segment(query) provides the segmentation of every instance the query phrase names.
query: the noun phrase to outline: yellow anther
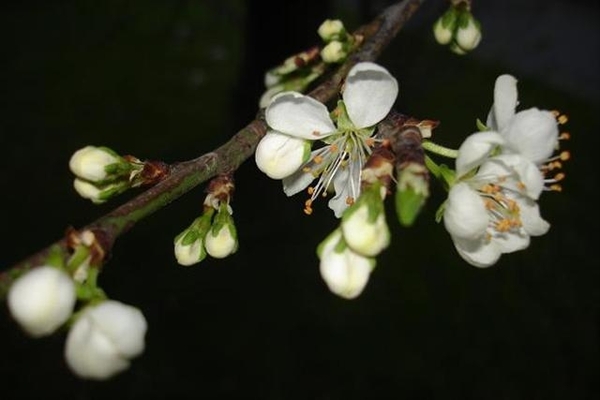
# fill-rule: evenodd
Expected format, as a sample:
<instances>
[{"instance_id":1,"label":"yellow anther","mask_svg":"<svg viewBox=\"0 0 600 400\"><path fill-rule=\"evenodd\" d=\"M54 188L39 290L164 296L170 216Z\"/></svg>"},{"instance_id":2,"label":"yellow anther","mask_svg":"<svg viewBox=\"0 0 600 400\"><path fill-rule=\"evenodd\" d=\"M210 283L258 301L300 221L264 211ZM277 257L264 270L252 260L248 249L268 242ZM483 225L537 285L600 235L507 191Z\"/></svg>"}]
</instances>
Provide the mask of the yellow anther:
<instances>
[{"instance_id":1,"label":"yellow anther","mask_svg":"<svg viewBox=\"0 0 600 400\"><path fill-rule=\"evenodd\" d=\"M331 144L330 147L331 152L335 152L334 153L338 151L338 146L335 144Z\"/></svg>"},{"instance_id":2,"label":"yellow anther","mask_svg":"<svg viewBox=\"0 0 600 400\"><path fill-rule=\"evenodd\" d=\"M488 198L484 200L484 204L486 209L490 210L495 208L496 202L491 199Z\"/></svg>"},{"instance_id":3,"label":"yellow anther","mask_svg":"<svg viewBox=\"0 0 600 400\"><path fill-rule=\"evenodd\" d=\"M571 156L569 151L562 151L559 156L562 161L566 161L570 159Z\"/></svg>"},{"instance_id":4,"label":"yellow anther","mask_svg":"<svg viewBox=\"0 0 600 400\"><path fill-rule=\"evenodd\" d=\"M311 195L313 194L315 189L313 188L315 187L309 186L307 189L308 194Z\"/></svg>"},{"instance_id":5,"label":"yellow anther","mask_svg":"<svg viewBox=\"0 0 600 400\"><path fill-rule=\"evenodd\" d=\"M559 140L569 140L571 137L570 133L568 132L562 132L559 136Z\"/></svg>"},{"instance_id":6,"label":"yellow anther","mask_svg":"<svg viewBox=\"0 0 600 400\"><path fill-rule=\"evenodd\" d=\"M312 207L312 201L313 200L309 199L305 201L305 206L304 210L303 210L306 215L311 215L313 211Z\"/></svg>"},{"instance_id":7,"label":"yellow anther","mask_svg":"<svg viewBox=\"0 0 600 400\"><path fill-rule=\"evenodd\" d=\"M559 117L560 113L558 110L553 110L551 111L552 115L556 118Z\"/></svg>"},{"instance_id":8,"label":"yellow anther","mask_svg":"<svg viewBox=\"0 0 600 400\"><path fill-rule=\"evenodd\" d=\"M526 189L526 185L522 182L520 180L517 184L517 188L522 191Z\"/></svg>"},{"instance_id":9,"label":"yellow anther","mask_svg":"<svg viewBox=\"0 0 600 400\"><path fill-rule=\"evenodd\" d=\"M319 155L318 155L314 157L313 160L316 164L320 164L323 160L323 157Z\"/></svg>"},{"instance_id":10,"label":"yellow anther","mask_svg":"<svg viewBox=\"0 0 600 400\"><path fill-rule=\"evenodd\" d=\"M482 192L486 194L491 194L496 193L500 191L500 187L497 185L489 184L485 184L481 189Z\"/></svg>"},{"instance_id":11,"label":"yellow anther","mask_svg":"<svg viewBox=\"0 0 600 400\"><path fill-rule=\"evenodd\" d=\"M514 218L510 220L510 224L512 228L518 228L522 226L522 222L521 220L517 218Z\"/></svg>"},{"instance_id":12,"label":"yellow anther","mask_svg":"<svg viewBox=\"0 0 600 400\"><path fill-rule=\"evenodd\" d=\"M562 186L558 184L554 184L549 187L549 188L551 191L562 192Z\"/></svg>"},{"instance_id":13,"label":"yellow anther","mask_svg":"<svg viewBox=\"0 0 600 400\"><path fill-rule=\"evenodd\" d=\"M517 202L514 200L508 199L507 202L507 209L512 212L517 212L519 211L519 207Z\"/></svg>"},{"instance_id":14,"label":"yellow anther","mask_svg":"<svg viewBox=\"0 0 600 400\"><path fill-rule=\"evenodd\" d=\"M365 140L365 144L370 147L371 147L375 144L375 140L372 138L368 138Z\"/></svg>"},{"instance_id":15,"label":"yellow anther","mask_svg":"<svg viewBox=\"0 0 600 400\"><path fill-rule=\"evenodd\" d=\"M308 173L311 172L311 168L307 167L303 167L305 168L302 168L302 170L304 173Z\"/></svg>"},{"instance_id":16,"label":"yellow anther","mask_svg":"<svg viewBox=\"0 0 600 400\"><path fill-rule=\"evenodd\" d=\"M563 114L559 116L558 116L557 120L559 124L563 125L567 123L568 121L568 116L564 114Z\"/></svg>"},{"instance_id":17,"label":"yellow anther","mask_svg":"<svg viewBox=\"0 0 600 400\"><path fill-rule=\"evenodd\" d=\"M554 176L554 180L557 182L563 180L565 177L566 176L565 173L561 173L563 172L559 173Z\"/></svg>"},{"instance_id":18,"label":"yellow anther","mask_svg":"<svg viewBox=\"0 0 600 400\"><path fill-rule=\"evenodd\" d=\"M354 198L350 196L349 195L346 199L346 204L350 206L350 205L354 204Z\"/></svg>"},{"instance_id":19,"label":"yellow anther","mask_svg":"<svg viewBox=\"0 0 600 400\"><path fill-rule=\"evenodd\" d=\"M496 230L500 232L506 232L510 230L511 228L511 220L507 219L505 219L498 221L496 224Z\"/></svg>"}]
</instances>

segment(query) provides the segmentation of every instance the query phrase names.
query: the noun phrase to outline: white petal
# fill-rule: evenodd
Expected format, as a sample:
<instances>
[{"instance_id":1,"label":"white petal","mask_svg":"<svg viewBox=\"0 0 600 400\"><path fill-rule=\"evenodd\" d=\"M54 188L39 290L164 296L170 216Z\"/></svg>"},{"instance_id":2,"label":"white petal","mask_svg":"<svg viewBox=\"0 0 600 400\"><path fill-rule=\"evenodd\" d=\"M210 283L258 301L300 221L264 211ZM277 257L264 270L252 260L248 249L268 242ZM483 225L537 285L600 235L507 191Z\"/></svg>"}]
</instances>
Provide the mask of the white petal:
<instances>
[{"instance_id":1,"label":"white petal","mask_svg":"<svg viewBox=\"0 0 600 400\"><path fill-rule=\"evenodd\" d=\"M458 149L458 156L455 163L457 176L460 177L467 173L477 166L481 165L495 147L504 144L504 139L500 134L494 131L484 131L475 133L467 137Z\"/></svg>"},{"instance_id":2,"label":"white petal","mask_svg":"<svg viewBox=\"0 0 600 400\"><path fill-rule=\"evenodd\" d=\"M446 228L453 238L456 237L466 239L475 240L484 236L489 222L489 216L483 201L477 192L472 189L465 183L460 182L454 185L450 191L448 199L445 205L443 220Z\"/></svg>"},{"instance_id":3,"label":"white petal","mask_svg":"<svg viewBox=\"0 0 600 400\"><path fill-rule=\"evenodd\" d=\"M343 99L350 119L356 128L363 128L372 126L384 119L391 109L395 102L398 94L398 82L386 69L374 63L368 62L362 62L355 65L350 71L346 79L343 95Z\"/></svg>"},{"instance_id":4,"label":"white petal","mask_svg":"<svg viewBox=\"0 0 600 400\"><path fill-rule=\"evenodd\" d=\"M304 172L301 167L298 171L282 180L284 193L289 197L304 190L315 180L315 176L310 172Z\"/></svg>"},{"instance_id":5,"label":"white petal","mask_svg":"<svg viewBox=\"0 0 600 400\"><path fill-rule=\"evenodd\" d=\"M460 256L471 265L482 268L488 267L496 263L501 255L502 254L499 248L492 242L485 242L483 239L479 240L475 240L461 239L453 237L454 244Z\"/></svg>"},{"instance_id":6,"label":"white petal","mask_svg":"<svg viewBox=\"0 0 600 400\"><path fill-rule=\"evenodd\" d=\"M285 134L274 131L269 131L259 142L255 152L255 162L260 170L273 179L281 179L290 175L299 169L301 165L305 162L309 154L310 145L307 140L290 136Z\"/></svg>"},{"instance_id":7,"label":"white petal","mask_svg":"<svg viewBox=\"0 0 600 400\"><path fill-rule=\"evenodd\" d=\"M500 76L496 79L494 91L494 103L487 122L487 126L495 130L501 131L507 126L514 115L516 107L518 103L517 81L513 76L505 74Z\"/></svg>"},{"instance_id":8,"label":"white petal","mask_svg":"<svg viewBox=\"0 0 600 400\"><path fill-rule=\"evenodd\" d=\"M509 232L504 233L495 235L491 240L495 246L499 249L501 253L511 253L517 251L522 250L528 247L530 242L530 237L524 231L519 233Z\"/></svg>"},{"instance_id":9,"label":"white petal","mask_svg":"<svg viewBox=\"0 0 600 400\"><path fill-rule=\"evenodd\" d=\"M542 191L544 186L544 178L537 166L527 159L518 154L504 154L489 159L483 164L477 174L478 177L496 180L500 177L506 177L501 186L510 189L516 193L527 196L532 199L537 199Z\"/></svg>"},{"instance_id":10,"label":"white petal","mask_svg":"<svg viewBox=\"0 0 600 400\"><path fill-rule=\"evenodd\" d=\"M541 217L538 205L534 200L524 199L519 202L520 212L520 216L523 228L529 235L538 236L545 234L550 229L550 224Z\"/></svg>"},{"instance_id":11,"label":"white petal","mask_svg":"<svg viewBox=\"0 0 600 400\"><path fill-rule=\"evenodd\" d=\"M541 163L548 159L553 153L558 142L558 136L559 132L555 117L548 111L543 111L536 108L532 108L520 112L516 114L509 128L502 132L511 148L537 164Z\"/></svg>"},{"instance_id":12,"label":"white petal","mask_svg":"<svg viewBox=\"0 0 600 400\"><path fill-rule=\"evenodd\" d=\"M333 179L333 183L335 194L335 196L330 199L328 203L328 207L333 210L336 217L341 218L342 214L348 207L348 198L351 197L352 191L351 192L353 180L355 184L356 178L356 174L352 175L349 168L340 168L336 173ZM357 180L360 181L360 176Z\"/></svg>"},{"instance_id":13,"label":"white petal","mask_svg":"<svg viewBox=\"0 0 600 400\"><path fill-rule=\"evenodd\" d=\"M275 96L267 108L265 114L266 122L272 129L295 137L313 140L327 136L337 130L331 119L327 107L318 101L310 97L297 92L284 92Z\"/></svg>"}]
</instances>

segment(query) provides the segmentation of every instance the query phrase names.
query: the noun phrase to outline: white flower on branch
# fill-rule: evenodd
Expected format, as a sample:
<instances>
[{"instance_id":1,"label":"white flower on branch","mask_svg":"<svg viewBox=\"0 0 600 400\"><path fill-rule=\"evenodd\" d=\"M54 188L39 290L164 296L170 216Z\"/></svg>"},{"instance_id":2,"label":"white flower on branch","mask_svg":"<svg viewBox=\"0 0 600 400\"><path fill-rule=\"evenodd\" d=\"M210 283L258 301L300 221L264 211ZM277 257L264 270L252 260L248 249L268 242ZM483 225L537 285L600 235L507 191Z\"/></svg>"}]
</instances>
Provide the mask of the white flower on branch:
<instances>
[{"instance_id":1,"label":"white flower on branch","mask_svg":"<svg viewBox=\"0 0 600 400\"><path fill-rule=\"evenodd\" d=\"M107 379L129 367L130 360L138 356L144 351L147 322L140 310L134 307L112 300L108 300L99 304L91 306L83 310L70 330L66 340L65 351L65 356L67 364L72 371L80 377L98 380Z\"/></svg>"},{"instance_id":2,"label":"white flower on branch","mask_svg":"<svg viewBox=\"0 0 600 400\"><path fill-rule=\"evenodd\" d=\"M343 212L360 194L360 179L361 171L375 141L373 137L375 126L388 114L396 99L398 92L398 82L385 68L370 62L363 62L355 65L348 74L342 94L342 99L331 116L325 105L310 97L297 92L285 92L275 96L267 108L265 116L270 130L263 140L268 141L272 140L269 133L274 133L312 142L319 141L326 144L312 152L308 161L287 176L283 176L292 170L287 159L271 155L270 160L280 160L281 168L274 165L262 172L269 174L273 170L286 171L278 175L283 177L284 193L291 196L307 188L315 178L320 177L316 185L308 188L311 197L306 203L305 213L312 213L312 203L320 194L326 194L332 184L336 194L329 202L329 206L339 219ZM296 149L301 148L301 142L297 142ZM258 167L262 170L264 164L259 162ZM273 149L272 154L281 150ZM269 158L268 154L261 156Z\"/></svg>"},{"instance_id":3,"label":"white flower on branch","mask_svg":"<svg viewBox=\"0 0 600 400\"><path fill-rule=\"evenodd\" d=\"M105 180L109 175L106 167L111 165L120 163L127 164L123 159L111 150L105 147L87 146L76 151L72 156L69 162L69 166L72 173L81 179L91 182L99 182Z\"/></svg>"},{"instance_id":4,"label":"white flower on branch","mask_svg":"<svg viewBox=\"0 0 600 400\"><path fill-rule=\"evenodd\" d=\"M73 312L76 300L75 286L73 280L63 271L51 266L40 266L27 272L12 284L8 293L7 302L10 313L26 332L33 337L42 337L52 333L66 322Z\"/></svg>"},{"instance_id":5,"label":"white flower on branch","mask_svg":"<svg viewBox=\"0 0 600 400\"><path fill-rule=\"evenodd\" d=\"M541 218L538 206L536 201L543 187L543 177L532 163L520 155L501 155L489 159L479 168L476 175L458 182L451 188L444 212L444 224L451 236L458 253L469 263L478 267L485 267L493 265L503 253L509 253L527 248L531 237L545 234L549 228L549 224Z\"/></svg>"},{"instance_id":6,"label":"white flower on branch","mask_svg":"<svg viewBox=\"0 0 600 400\"><path fill-rule=\"evenodd\" d=\"M456 163L457 182L451 188L444 212L444 222L460 255L468 262L475 266L484 267L494 264L502 254L524 249L529 246L530 236L544 235L550 226L540 215L537 201L543 190L561 190L555 183L565 175L559 174L549 180L544 175L561 165L556 159L568 159L568 151L556 157L551 157L559 143L558 124L555 113L534 108L516 112L517 100L516 79L509 75L502 75L497 78L494 91L494 103L486 121L491 130L479 132L469 136L459 148Z\"/></svg>"}]
</instances>

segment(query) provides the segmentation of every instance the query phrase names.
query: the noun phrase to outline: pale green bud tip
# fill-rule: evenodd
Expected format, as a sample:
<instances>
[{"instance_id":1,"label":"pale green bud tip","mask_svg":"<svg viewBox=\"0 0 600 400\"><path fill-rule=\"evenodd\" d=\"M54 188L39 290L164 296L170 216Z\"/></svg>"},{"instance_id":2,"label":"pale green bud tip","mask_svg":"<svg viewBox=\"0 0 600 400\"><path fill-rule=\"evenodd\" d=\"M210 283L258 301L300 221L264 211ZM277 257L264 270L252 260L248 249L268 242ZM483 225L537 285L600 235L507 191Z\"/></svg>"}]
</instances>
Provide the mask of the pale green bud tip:
<instances>
[{"instance_id":1,"label":"pale green bud tip","mask_svg":"<svg viewBox=\"0 0 600 400\"><path fill-rule=\"evenodd\" d=\"M348 55L344 45L340 41L335 40L327 44L321 51L321 57L325 63L335 63L343 61Z\"/></svg>"},{"instance_id":2,"label":"pale green bud tip","mask_svg":"<svg viewBox=\"0 0 600 400\"><path fill-rule=\"evenodd\" d=\"M85 309L71 328L67 337L64 354L68 367L77 375L84 378L99 380L105 380L128 368L130 364L130 360L138 356L145 350L145 336L147 329L147 321L139 309L114 300L109 300Z\"/></svg>"},{"instance_id":3,"label":"pale green bud tip","mask_svg":"<svg viewBox=\"0 0 600 400\"><path fill-rule=\"evenodd\" d=\"M377 255L390 244L390 235L383 210L379 205L370 205L365 202L355 209L349 208L342 219L341 227L345 241L352 250L360 255L372 257Z\"/></svg>"},{"instance_id":4,"label":"pale green bud tip","mask_svg":"<svg viewBox=\"0 0 600 400\"><path fill-rule=\"evenodd\" d=\"M343 25L342 21L338 20L334 20L328 19L323 22L318 29L318 34L323 40L327 42L336 39L340 39L344 35L345 31L344 25Z\"/></svg>"},{"instance_id":5,"label":"pale green bud tip","mask_svg":"<svg viewBox=\"0 0 600 400\"><path fill-rule=\"evenodd\" d=\"M399 174L397 189L395 199L395 206L397 215L400 223L404 226L411 226L420 212L426 200L429 196L429 190L426 167L422 165L414 163L409 163Z\"/></svg>"},{"instance_id":6,"label":"pale green bud tip","mask_svg":"<svg viewBox=\"0 0 600 400\"><path fill-rule=\"evenodd\" d=\"M433 31L435 39L439 44L444 45L449 44L453 37L453 30L448 27L444 26L442 19L443 18L439 18L436 22L433 27Z\"/></svg>"},{"instance_id":7,"label":"pale green bud tip","mask_svg":"<svg viewBox=\"0 0 600 400\"><path fill-rule=\"evenodd\" d=\"M212 257L217 258L224 258L234 253L237 249L238 243L233 225L229 224L222 225L218 231L211 230L205 239L205 245L207 253Z\"/></svg>"},{"instance_id":8,"label":"pale green bud tip","mask_svg":"<svg viewBox=\"0 0 600 400\"><path fill-rule=\"evenodd\" d=\"M204 247L202 236L197 236L190 240L190 236L192 233L185 231L176 238L174 245L174 253L178 263L183 266L191 266L201 261L205 258L206 254Z\"/></svg>"},{"instance_id":9,"label":"pale green bud tip","mask_svg":"<svg viewBox=\"0 0 600 400\"><path fill-rule=\"evenodd\" d=\"M465 52L470 51L476 48L480 42L482 37L480 26L480 24L471 16L465 26L459 26L456 33L455 40L457 45Z\"/></svg>"},{"instance_id":10,"label":"pale green bud tip","mask_svg":"<svg viewBox=\"0 0 600 400\"><path fill-rule=\"evenodd\" d=\"M100 147L91 146L87 146L76 151L72 156L69 162L70 171L78 177L93 182L97 182L106 179L107 175L105 168L107 166L121 161L120 158L108 149Z\"/></svg>"},{"instance_id":11,"label":"pale green bud tip","mask_svg":"<svg viewBox=\"0 0 600 400\"><path fill-rule=\"evenodd\" d=\"M13 317L30 336L37 337L45 336L52 333L68 320L71 315L76 301L75 287L73 281L65 272L50 266L41 266L28 271L11 285L7 299L9 311Z\"/></svg>"}]
</instances>

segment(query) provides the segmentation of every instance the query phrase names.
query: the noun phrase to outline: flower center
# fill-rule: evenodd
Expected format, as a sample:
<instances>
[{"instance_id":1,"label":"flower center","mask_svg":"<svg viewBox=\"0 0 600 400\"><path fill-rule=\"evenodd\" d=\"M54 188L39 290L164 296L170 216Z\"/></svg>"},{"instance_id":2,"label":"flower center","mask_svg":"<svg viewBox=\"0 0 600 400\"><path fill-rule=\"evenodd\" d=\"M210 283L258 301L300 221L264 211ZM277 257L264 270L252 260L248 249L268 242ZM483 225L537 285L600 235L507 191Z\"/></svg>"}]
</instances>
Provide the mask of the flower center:
<instances>
[{"instance_id":1,"label":"flower center","mask_svg":"<svg viewBox=\"0 0 600 400\"><path fill-rule=\"evenodd\" d=\"M490 216L490 220L489 227L491 232L488 232L488 241L496 234L517 233L522 226L522 222L520 216L520 208L517 202L507 195L513 191L499 184L504 180L501 178L498 183L487 183L477 190L482 197L486 208Z\"/></svg>"},{"instance_id":2,"label":"flower center","mask_svg":"<svg viewBox=\"0 0 600 400\"><path fill-rule=\"evenodd\" d=\"M313 213L312 204L319 196L326 196L337 174L347 169L349 175L345 184L349 186L348 191L349 195L346 200L347 204L351 205L360 192L360 174L366 160L376 140L370 136L374 130L368 129L346 129L327 137L327 145L315 151L312 157L303 168L303 172L312 174L319 179L314 186L309 186L307 191L311 198L306 200L304 211L308 216Z\"/></svg>"}]
</instances>

